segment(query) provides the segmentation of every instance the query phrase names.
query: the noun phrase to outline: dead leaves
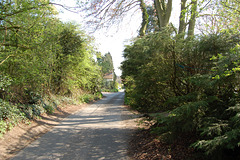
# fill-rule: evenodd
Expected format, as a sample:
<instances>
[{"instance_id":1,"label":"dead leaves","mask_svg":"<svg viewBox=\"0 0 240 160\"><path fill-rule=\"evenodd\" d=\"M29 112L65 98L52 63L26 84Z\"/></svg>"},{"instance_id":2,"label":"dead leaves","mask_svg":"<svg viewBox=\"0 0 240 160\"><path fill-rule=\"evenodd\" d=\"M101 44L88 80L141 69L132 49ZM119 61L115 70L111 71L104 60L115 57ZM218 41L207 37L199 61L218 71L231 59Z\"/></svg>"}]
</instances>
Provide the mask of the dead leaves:
<instances>
[{"instance_id":1,"label":"dead leaves","mask_svg":"<svg viewBox=\"0 0 240 160\"><path fill-rule=\"evenodd\" d=\"M152 135L150 134L150 130L146 130L142 130L138 131L133 135L131 140L129 144L129 154L133 159L140 160L177 160L190 159L194 159L193 154L196 152L191 148L189 148L189 145L194 137L187 135L184 136L178 140L171 144L166 143L156 138L156 135Z\"/></svg>"}]
</instances>

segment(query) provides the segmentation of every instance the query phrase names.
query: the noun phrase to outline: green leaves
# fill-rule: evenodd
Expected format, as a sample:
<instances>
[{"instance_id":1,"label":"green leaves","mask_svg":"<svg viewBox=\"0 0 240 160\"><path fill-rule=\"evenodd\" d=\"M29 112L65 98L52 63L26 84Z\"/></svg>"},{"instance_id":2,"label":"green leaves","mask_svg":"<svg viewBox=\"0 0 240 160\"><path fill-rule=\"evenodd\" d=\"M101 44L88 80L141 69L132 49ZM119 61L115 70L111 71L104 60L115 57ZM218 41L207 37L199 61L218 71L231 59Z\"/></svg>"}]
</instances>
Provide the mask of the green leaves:
<instances>
[{"instance_id":1,"label":"green leaves","mask_svg":"<svg viewBox=\"0 0 240 160\"><path fill-rule=\"evenodd\" d=\"M25 119L24 115L17 107L13 105L8 102L4 101L1 98L0 100L0 137L17 124Z\"/></svg>"},{"instance_id":2,"label":"green leaves","mask_svg":"<svg viewBox=\"0 0 240 160\"><path fill-rule=\"evenodd\" d=\"M4 90L3 91L7 89L7 87L11 85L12 79L7 76L0 75L0 90Z\"/></svg>"},{"instance_id":3,"label":"green leaves","mask_svg":"<svg viewBox=\"0 0 240 160\"><path fill-rule=\"evenodd\" d=\"M168 68L171 66L172 61L170 57L172 51L171 47L172 43L174 43L170 37L166 37L167 33L166 32L162 32L149 35L138 39L131 45L126 47L124 51L124 56L126 60L123 62L121 67L123 71L122 78L125 79L126 93L132 106L133 106L142 112L152 112L160 110L164 110L162 106L163 102L169 95L173 94L171 89L168 85L172 70ZM134 79L134 84L132 80L132 79Z\"/></svg>"},{"instance_id":4,"label":"green leaves","mask_svg":"<svg viewBox=\"0 0 240 160\"><path fill-rule=\"evenodd\" d=\"M167 116L153 116L155 123L153 132L170 139L177 139L178 135L191 133L197 135L193 146L212 156L218 152L223 153L224 150L232 149L236 149L239 145L240 138L239 133L240 124L239 117L239 88L240 84L239 79L239 64L240 60L239 49L239 39L237 40L236 36L225 33L205 36L200 36L190 39L181 39L169 37L166 32L160 32L137 39L132 45L126 47L124 54L125 60L122 64L123 73L122 77L126 87L126 102L134 108L142 112L152 112L157 113L162 111L166 111L170 114Z\"/></svg>"},{"instance_id":5,"label":"green leaves","mask_svg":"<svg viewBox=\"0 0 240 160\"><path fill-rule=\"evenodd\" d=\"M37 117L44 112L51 114L61 102L68 103L78 103L83 95L83 101L87 102L97 97L101 97L101 95L93 95L99 93L101 76L99 67L93 57L95 51L92 45L92 38L85 34L78 26L71 23L66 24L62 22L54 16L55 9L50 5L48 0L13 0L11 1L4 1L0 2L0 77L0 136L10 129L19 122L26 119L31 119Z\"/></svg>"}]
</instances>

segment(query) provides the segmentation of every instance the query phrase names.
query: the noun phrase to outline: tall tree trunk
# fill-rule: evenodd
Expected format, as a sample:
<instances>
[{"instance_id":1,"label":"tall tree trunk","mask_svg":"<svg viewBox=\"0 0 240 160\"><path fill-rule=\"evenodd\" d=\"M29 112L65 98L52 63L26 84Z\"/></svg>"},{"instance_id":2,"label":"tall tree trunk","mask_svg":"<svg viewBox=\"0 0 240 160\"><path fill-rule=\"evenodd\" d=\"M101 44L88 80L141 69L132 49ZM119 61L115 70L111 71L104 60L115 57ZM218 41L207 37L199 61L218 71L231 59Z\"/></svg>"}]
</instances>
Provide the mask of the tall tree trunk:
<instances>
[{"instance_id":1,"label":"tall tree trunk","mask_svg":"<svg viewBox=\"0 0 240 160\"><path fill-rule=\"evenodd\" d=\"M170 18L172 10L172 0L168 0L166 4L165 0L154 0L154 3L157 14L158 19L158 23L160 30L168 25L169 23Z\"/></svg>"},{"instance_id":2,"label":"tall tree trunk","mask_svg":"<svg viewBox=\"0 0 240 160\"><path fill-rule=\"evenodd\" d=\"M144 2L144 0L139 0L140 4L140 6L142 13L142 21L141 28L139 32L140 36L144 36L145 35L148 23L148 19L149 17L147 12L146 5Z\"/></svg>"},{"instance_id":3,"label":"tall tree trunk","mask_svg":"<svg viewBox=\"0 0 240 160\"><path fill-rule=\"evenodd\" d=\"M181 0L181 10L180 14L179 29L178 34L184 33L186 29L186 19L185 21L186 17L185 11L186 9L186 1L188 0Z\"/></svg>"},{"instance_id":4,"label":"tall tree trunk","mask_svg":"<svg viewBox=\"0 0 240 160\"><path fill-rule=\"evenodd\" d=\"M196 21L197 11L197 4L198 6L197 0L192 0L190 6L191 4L191 16L189 21L188 32L188 37L190 37L194 35L194 30Z\"/></svg>"}]
</instances>

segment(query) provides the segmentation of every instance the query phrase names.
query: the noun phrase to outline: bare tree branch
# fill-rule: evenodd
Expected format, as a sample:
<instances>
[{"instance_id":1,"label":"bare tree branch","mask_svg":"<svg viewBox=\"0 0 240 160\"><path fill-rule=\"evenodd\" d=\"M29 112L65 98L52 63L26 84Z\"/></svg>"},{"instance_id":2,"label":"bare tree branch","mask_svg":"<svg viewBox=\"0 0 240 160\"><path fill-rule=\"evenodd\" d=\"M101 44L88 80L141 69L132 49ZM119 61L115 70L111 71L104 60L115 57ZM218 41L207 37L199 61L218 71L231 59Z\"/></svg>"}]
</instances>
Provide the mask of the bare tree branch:
<instances>
[{"instance_id":1,"label":"bare tree branch","mask_svg":"<svg viewBox=\"0 0 240 160\"><path fill-rule=\"evenodd\" d=\"M85 16L87 20L87 24L96 31L96 30L100 28L104 28L107 26L111 26L118 23L126 16L129 11L134 9L135 8L141 9L140 8L140 4L139 0L94 0L90 2L89 1L88 5L84 6L82 10L82 11L86 13Z\"/></svg>"},{"instance_id":2,"label":"bare tree branch","mask_svg":"<svg viewBox=\"0 0 240 160\"><path fill-rule=\"evenodd\" d=\"M0 65L1 65L9 58L15 55L11 55L7 56L4 60L1 61Z\"/></svg>"},{"instance_id":3,"label":"bare tree branch","mask_svg":"<svg viewBox=\"0 0 240 160\"><path fill-rule=\"evenodd\" d=\"M229 5L226 5L224 2L223 5L227 8L237 12L240 13L240 10L237 9ZM240 3L240 2L236 1L239 3Z\"/></svg>"},{"instance_id":4,"label":"bare tree branch","mask_svg":"<svg viewBox=\"0 0 240 160\"><path fill-rule=\"evenodd\" d=\"M72 7L63 5L58 3L54 3L50 2L49 5L59 6L66 10L70 12L77 13L79 13L80 12L80 7ZM79 9L79 11L74 11L74 10L78 9Z\"/></svg>"}]
</instances>

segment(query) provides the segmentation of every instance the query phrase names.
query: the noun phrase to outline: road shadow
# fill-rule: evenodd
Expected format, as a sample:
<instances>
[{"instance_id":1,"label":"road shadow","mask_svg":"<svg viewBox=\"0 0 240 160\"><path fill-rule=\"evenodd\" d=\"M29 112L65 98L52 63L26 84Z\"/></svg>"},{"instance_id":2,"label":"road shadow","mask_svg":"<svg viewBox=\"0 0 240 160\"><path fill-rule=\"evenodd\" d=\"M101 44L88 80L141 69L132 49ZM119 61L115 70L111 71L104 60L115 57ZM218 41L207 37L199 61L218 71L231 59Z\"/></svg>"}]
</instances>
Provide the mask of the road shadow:
<instances>
[{"instance_id":1,"label":"road shadow","mask_svg":"<svg viewBox=\"0 0 240 160\"><path fill-rule=\"evenodd\" d=\"M81 111L64 119L64 120L51 131L47 133L20 152L11 160L44 159L60 159L93 160L97 160L104 159L108 160L123 159L127 159L127 149L128 141L130 136L135 130L135 126L125 126L125 121L132 120L133 118L126 108L122 106L123 104L123 99L124 93L118 94L110 94L105 98L93 104L83 111ZM120 117L126 117L123 119ZM98 112L95 111L102 111Z\"/></svg>"},{"instance_id":2,"label":"road shadow","mask_svg":"<svg viewBox=\"0 0 240 160\"><path fill-rule=\"evenodd\" d=\"M126 154L127 156L127 149L128 135L135 131L132 129L116 129L118 128L110 129L106 128L98 129L91 129L87 128L85 129L60 131L54 130L54 132L49 132L33 143L28 147L24 149L24 152L20 152L17 156L12 159L14 160L41 159L64 159L69 160L67 159L86 160L95 160L104 159L108 160L123 159L127 159Z\"/></svg>"}]
</instances>

